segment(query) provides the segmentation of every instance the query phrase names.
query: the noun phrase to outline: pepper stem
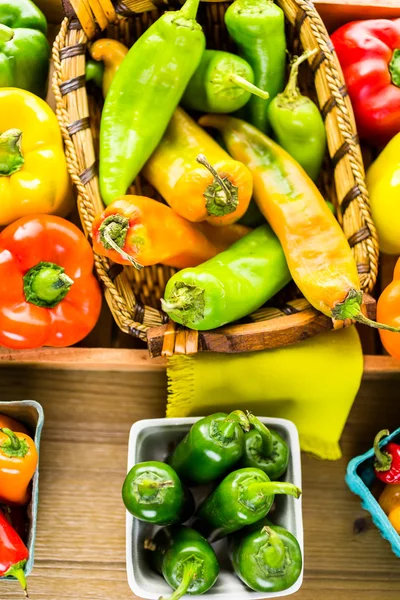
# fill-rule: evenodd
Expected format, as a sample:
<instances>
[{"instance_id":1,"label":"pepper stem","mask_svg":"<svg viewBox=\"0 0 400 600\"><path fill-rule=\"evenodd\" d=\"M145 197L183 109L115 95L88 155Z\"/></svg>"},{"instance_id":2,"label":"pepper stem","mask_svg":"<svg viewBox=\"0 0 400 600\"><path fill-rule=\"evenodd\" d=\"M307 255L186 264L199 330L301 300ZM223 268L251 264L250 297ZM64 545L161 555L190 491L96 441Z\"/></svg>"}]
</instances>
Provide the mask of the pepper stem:
<instances>
[{"instance_id":1,"label":"pepper stem","mask_svg":"<svg viewBox=\"0 0 400 600\"><path fill-rule=\"evenodd\" d=\"M215 433L223 444L223 442L227 443L234 438L235 433L237 430L238 424L245 431L249 431L250 427L250 424L245 414L241 410L237 410L232 412L224 419L220 421L215 421L214 435Z\"/></svg>"},{"instance_id":2,"label":"pepper stem","mask_svg":"<svg viewBox=\"0 0 400 600\"><path fill-rule=\"evenodd\" d=\"M391 77L392 83L398 87L400 87L400 49L395 49L390 63L389 64L389 69Z\"/></svg>"},{"instance_id":3,"label":"pepper stem","mask_svg":"<svg viewBox=\"0 0 400 600\"><path fill-rule=\"evenodd\" d=\"M390 470L392 463L392 457L389 453L384 451L380 449L379 443L382 439L390 434L389 430L381 430L375 437L373 446L376 459L374 465L375 470L381 472L385 472Z\"/></svg>"},{"instance_id":4,"label":"pepper stem","mask_svg":"<svg viewBox=\"0 0 400 600\"><path fill-rule=\"evenodd\" d=\"M265 498L277 494L281 494L290 495L298 499L303 492L293 484L286 482L269 481L267 482L259 482L251 483L242 490L241 499L245 504L255 507L265 503Z\"/></svg>"},{"instance_id":5,"label":"pepper stem","mask_svg":"<svg viewBox=\"0 0 400 600\"><path fill-rule=\"evenodd\" d=\"M374 328L386 330L397 333L400 332L400 328L396 328L391 326L373 321L363 315L361 311L362 299L362 292L353 288L348 293L344 301L335 305L331 312L333 320L344 320L349 319L369 326Z\"/></svg>"},{"instance_id":6,"label":"pepper stem","mask_svg":"<svg viewBox=\"0 0 400 600\"><path fill-rule=\"evenodd\" d=\"M8 428L1 428L0 431L9 437L10 442L10 446L12 450L17 451L21 448L21 444L18 438L15 433Z\"/></svg>"},{"instance_id":7,"label":"pepper stem","mask_svg":"<svg viewBox=\"0 0 400 600\"><path fill-rule=\"evenodd\" d=\"M145 497L150 497L160 490L166 488L174 487L174 482L171 480L162 481L158 481L147 479L149 480L143 480L137 483L139 495Z\"/></svg>"},{"instance_id":8,"label":"pepper stem","mask_svg":"<svg viewBox=\"0 0 400 600\"><path fill-rule=\"evenodd\" d=\"M20 170L25 161L21 149L21 145L22 131L18 129L9 129L0 135L0 176L10 176Z\"/></svg>"},{"instance_id":9,"label":"pepper stem","mask_svg":"<svg viewBox=\"0 0 400 600\"><path fill-rule=\"evenodd\" d=\"M286 548L280 536L272 529L268 525L262 528L262 532L267 534L269 536L268 539L267 544L263 546L260 550L262 550L263 561L269 568L276 569L280 569L283 565L285 560L286 552Z\"/></svg>"},{"instance_id":10,"label":"pepper stem","mask_svg":"<svg viewBox=\"0 0 400 600\"><path fill-rule=\"evenodd\" d=\"M122 258L138 270L142 270L143 266L121 248L124 246L129 226L129 220L128 218L118 214L114 214L105 219L99 229L100 239L106 250L112 249L118 253Z\"/></svg>"},{"instance_id":11,"label":"pepper stem","mask_svg":"<svg viewBox=\"0 0 400 600\"><path fill-rule=\"evenodd\" d=\"M4 575L7 577L15 577L19 582L25 594L25 598L29 598L27 587L27 583L24 571L24 567L26 563L26 559L11 566L8 570Z\"/></svg>"},{"instance_id":12,"label":"pepper stem","mask_svg":"<svg viewBox=\"0 0 400 600\"><path fill-rule=\"evenodd\" d=\"M0 42L7 42L12 40L14 36L14 30L11 28L3 24L0 24Z\"/></svg>"},{"instance_id":13,"label":"pepper stem","mask_svg":"<svg viewBox=\"0 0 400 600\"><path fill-rule=\"evenodd\" d=\"M162 308L165 312L170 313L174 311L182 311L186 317L192 321L199 321L203 319L205 306L204 293L204 289L197 286L186 284L182 282L179 282L175 284L169 300L161 299Z\"/></svg>"},{"instance_id":14,"label":"pepper stem","mask_svg":"<svg viewBox=\"0 0 400 600\"><path fill-rule=\"evenodd\" d=\"M162 597L158 600L180 600L188 591L192 583L198 576L199 572L203 567L204 561L200 559L194 555L190 555L186 560L181 562L182 570L182 580L179 586L175 591L169 598Z\"/></svg>"},{"instance_id":15,"label":"pepper stem","mask_svg":"<svg viewBox=\"0 0 400 600\"><path fill-rule=\"evenodd\" d=\"M9 457L21 458L25 457L29 450L29 446L25 439L19 439L15 433L8 428L1 428L0 431L5 434L8 438L1 446L2 453Z\"/></svg>"},{"instance_id":16,"label":"pepper stem","mask_svg":"<svg viewBox=\"0 0 400 600\"><path fill-rule=\"evenodd\" d=\"M269 93L263 90L251 83L247 79L237 74L233 73L228 76L228 80L232 82L239 87L248 92L265 100L269 98Z\"/></svg>"},{"instance_id":17,"label":"pepper stem","mask_svg":"<svg viewBox=\"0 0 400 600\"><path fill-rule=\"evenodd\" d=\"M286 101L291 102L297 99L301 94L298 85L298 73L300 64L301 64L311 56L313 56L317 51L316 47L315 49L305 51L301 56L297 56L293 57L291 64L289 78L288 82L283 92L279 94L279 98Z\"/></svg>"},{"instance_id":18,"label":"pepper stem","mask_svg":"<svg viewBox=\"0 0 400 600\"><path fill-rule=\"evenodd\" d=\"M197 14L199 6L200 0L186 0L185 4L182 7L178 12L179 12L180 16L184 17L185 19L194 20L196 19Z\"/></svg>"},{"instance_id":19,"label":"pepper stem","mask_svg":"<svg viewBox=\"0 0 400 600\"><path fill-rule=\"evenodd\" d=\"M74 282L69 276L65 274L63 267L49 262L42 261L30 269L23 277L24 287L24 293L26 301L37 306L47 308L54 308L64 299Z\"/></svg>"},{"instance_id":20,"label":"pepper stem","mask_svg":"<svg viewBox=\"0 0 400 600\"><path fill-rule=\"evenodd\" d=\"M231 181L226 177L221 177L214 168L207 160L203 154L199 154L196 159L196 160L210 172L213 177L213 182L208 186L203 194L206 200L206 205L207 213L211 216L223 216L231 213L235 211L238 205L238 187L231 183Z\"/></svg>"},{"instance_id":21,"label":"pepper stem","mask_svg":"<svg viewBox=\"0 0 400 600\"><path fill-rule=\"evenodd\" d=\"M263 456L268 457L272 454L273 448L273 441L271 433L269 429L256 417L247 410L247 418L250 423L259 434L261 438L262 442L262 450Z\"/></svg>"}]
</instances>

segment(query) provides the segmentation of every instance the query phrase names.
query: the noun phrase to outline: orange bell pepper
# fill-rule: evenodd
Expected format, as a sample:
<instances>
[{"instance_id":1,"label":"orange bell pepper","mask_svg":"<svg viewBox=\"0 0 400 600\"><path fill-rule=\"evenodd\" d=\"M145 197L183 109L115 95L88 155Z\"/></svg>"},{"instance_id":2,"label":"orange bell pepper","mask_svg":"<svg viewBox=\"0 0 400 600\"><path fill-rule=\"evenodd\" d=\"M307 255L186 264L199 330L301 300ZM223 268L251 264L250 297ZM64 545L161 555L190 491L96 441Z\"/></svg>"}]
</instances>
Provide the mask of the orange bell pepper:
<instances>
[{"instance_id":1,"label":"orange bell pepper","mask_svg":"<svg viewBox=\"0 0 400 600\"><path fill-rule=\"evenodd\" d=\"M7 428L0 428L0 501L5 503L20 504L27 504L30 498L29 485L34 474L38 463L38 454L33 440L27 434L15 433Z\"/></svg>"},{"instance_id":2,"label":"orange bell pepper","mask_svg":"<svg viewBox=\"0 0 400 600\"><path fill-rule=\"evenodd\" d=\"M397 260L394 272L393 280L384 290L380 296L377 305L377 319L385 322L394 327L400 327L400 259ZM400 335L387 331L379 331L382 343L388 353L395 358L400 359Z\"/></svg>"},{"instance_id":3,"label":"orange bell pepper","mask_svg":"<svg viewBox=\"0 0 400 600\"><path fill-rule=\"evenodd\" d=\"M159 263L178 268L183 268L195 266L211 258L217 254L217 247L192 223L188 222L164 204L143 196L126 195L120 198L110 204L94 221L92 230L94 251L99 254L107 256L117 263L131 265L138 269Z\"/></svg>"},{"instance_id":4,"label":"orange bell pepper","mask_svg":"<svg viewBox=\"0 0 400 600\"><path fill-rule=\"evenodd\" d=\"M396 531L400 534L400 484L387 484L384 489L379 498L379 503L384 512L387 514L389 520L393 526Z\"/></svg>"},{"instance_id":5,"label":"orange bell pepper","mask_svg":"<svg viewBox=\"0 0 400 600\"><path fill-rule=\"evenodd\" d=\"M21 423L12 418L2 414L0 414L0 428L7 428L20 433L29 434L29 433L26 427Z\"/></svg>"},{"instance_id":6,"label":"orange bell pepper","mask_svg":"<svg viewBox=\"0 0 400 600\"><path fill-rule=\"evenodd\" d=\"M233 223L242 217L248 208L252 193L252 176L247 167L232 158L218 145L219 144L179 107L174 113L164 137L146 164L143 171L144 175L174 210L183 217L194 222L206 221L215 226L221 226Z\"/></svg>"}]
</instances>

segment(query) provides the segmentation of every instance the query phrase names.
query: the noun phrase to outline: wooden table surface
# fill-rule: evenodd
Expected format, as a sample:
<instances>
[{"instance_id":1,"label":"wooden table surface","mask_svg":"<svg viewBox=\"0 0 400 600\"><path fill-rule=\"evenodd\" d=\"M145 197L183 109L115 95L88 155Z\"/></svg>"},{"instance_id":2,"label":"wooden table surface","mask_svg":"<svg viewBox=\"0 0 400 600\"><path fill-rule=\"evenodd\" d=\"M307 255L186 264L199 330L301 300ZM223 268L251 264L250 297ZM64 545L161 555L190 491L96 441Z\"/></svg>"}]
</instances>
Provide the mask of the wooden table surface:
<instances>
[{"instance_id":1,"label":"wooden table surface","mask_svg":"<svg viewBox=\"0 0 400 600\"><path fill-rule=\"evenodd\" d=\"M152 371L120 372L43 370L7 366L0 369L0 400L36 399L43 405L45 413L40 462L40 496L35 567L29 581L31 600L127 600L134 597L127 585L125 567L125 511L119 494L126 470L128 432L132 423L138 419L163 416L166 397L165 370L156 366ZM295 600L398 600L400 596L400 564L361 508L358 499L349 492L344 481L345 467L351 457L368 449L376 431L387 426L392 428L400 423L399 374L387 373L381 381L371 373L363 383L342 438L343 460L331 463L303 455L303 475L305 542L305 580ZM0 599L7 600L23 597L16 583L0 584Z\"/></svg>"}]
</instances>

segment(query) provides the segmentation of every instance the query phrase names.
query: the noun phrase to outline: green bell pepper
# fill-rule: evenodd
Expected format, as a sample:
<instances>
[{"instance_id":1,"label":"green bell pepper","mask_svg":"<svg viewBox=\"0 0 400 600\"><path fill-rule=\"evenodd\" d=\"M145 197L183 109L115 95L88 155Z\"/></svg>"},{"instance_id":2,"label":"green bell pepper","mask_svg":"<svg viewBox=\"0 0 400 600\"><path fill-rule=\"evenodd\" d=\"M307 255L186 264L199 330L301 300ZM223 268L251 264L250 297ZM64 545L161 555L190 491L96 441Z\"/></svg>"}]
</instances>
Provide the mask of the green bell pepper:
<instances>
[{"instance_id":1,"label":"green bell pepper","mask_svg":"<svg viewBox=\"0 0 400 600\"><path fill-rule=\"evenodd\" d=\"M242 456L244 451L244 437L243 430L249 430L250 426L245 414L240 411L235 411L230 414L218 413L208 416L196 422L185 437L179 444L169 459L169 463L180 477L189 483L204 484L218 479L230 470L239 460Z\"/></svg>"},{"instance_id":2,"label":"green bell pepper","mask_svg":"<svg viewBox=\"0 0 400 600\"><path fill-rule=\"evenodd\" d=\"M46 37L47 29L47 23L43 14L31 0L0 0L0 87L15 87L27 90L42 98L46 98L50 55L50 48Z\"/></svg>"},{"instance_id":3,"label":"green bell pepper","mask_svg":"<svg viewBox=\"0 0 400 600\"><path fill-rule=\"evenodd\" d=\"M157 461L150 461L136 464L129 472L124 482L122 490L122 496L126 509L136 518L143 521L160 525L169 525L180 522L184 522L191 517L194 511L194 501L191 493L181 482L178 476L170 466Z\"/></svg>"},{"instance_id":4,"label":"green bell pepper","mask_svg":"<svg viewBox=\"0 0 400 600\"><path fill-rule=\"evenodd\" d=\"M276 432L268 428L258 419L252 415L248 413L248 419L253 428L244 434L245 440L245 447L243 455L240 462L240 468L253 467L258 468L265 472L271 480L275 480L285 473L288 465L289 457L289 450L288 446L281 436Z\"/></svg>"},{"instance_id":5,"label":"green bell pepper","mask_svg":"<svg viewBox=\"0 0 400 600\"><path fill-rule=\"evenodd\" d=\"M300 547L296 538L284 528L271 524L266 519L232 535L229 544L230 555L233 567L238 577L249 587L253 590L261 592L278 592L288 589L296 582L302 571L302 555Z\"/></svg>"},{"instance_id":6,"label":"green bell pepper","mask_svg":"<svg viewBox=\"0 0 400 600\"><path fill-rule=\"evenodd\" d=\"M281 245L269 225L265 224L248 234L225 251L206 262L194 268L188 268L178 272L168 281L162 303L163 310L175 321L196 330L207 330L216 328L249 315L264 304L290 281L291 277Z\"/></svg>"},{"instance_id":7,"label":"green bell pepper","mask_svg":"<svg viewBox=\"0 0 400 600\"><path fill-rule=\"evenodd\" d=\"M297 498L301 495L301 490L291 483L270 481L269 477L262 470L255 468L244 468L233 472L226 476L209 497L205 499L198 509L195 527L212 542L213 542L256 522L266 517L273 503L275 494L284 494L291 495Z\"/></svg>"},{"instance_id":8,"label":"green bell pepper","mask_svg":"<svg viewBox=\"0 0 400 600\"><path fill-rule=\"evenodd\" d=\"M145 541L145 548L151 552L150 559L154 569L162 575L175 592L170 596L169 600L179 600L184 594L196 595L205 593L215 584L219 573L219 565L214 551L210 544L196 531L186 527L176 526L159 530L153 540ZM164 597L159 600L166 600Z\"/></svg>"}]
</instances>

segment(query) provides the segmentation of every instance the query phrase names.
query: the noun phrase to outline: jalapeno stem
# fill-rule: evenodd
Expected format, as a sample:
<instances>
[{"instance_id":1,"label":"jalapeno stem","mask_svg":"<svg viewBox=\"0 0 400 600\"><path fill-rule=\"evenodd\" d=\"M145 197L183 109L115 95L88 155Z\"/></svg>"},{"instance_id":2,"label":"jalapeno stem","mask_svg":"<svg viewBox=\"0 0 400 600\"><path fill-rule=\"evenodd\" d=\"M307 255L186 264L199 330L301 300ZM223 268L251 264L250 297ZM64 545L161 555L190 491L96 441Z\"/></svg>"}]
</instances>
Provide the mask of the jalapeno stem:
<instances>
[{"instance_id":1,"label":"jalapeno stem","mask_svg":"<svg viewBox=\"0 0 400 600\"><path fill-rule=\"evenodd\" d=\"M298 85L298 73L300 64L302 63L317 52L317 48L305 51L302 55L298 57L294 57L291 65L289 79L285 89L279 96L280 99L290 102L296 100L301 94Z\"/></svg>"},{"instance_id":2,"label":"jalapeno stem","mask_svg":"<svg viewBox=\"0 0 400 600\"><path fill-rule=\"evenodd\" d=\"M14 37L14 30L11 28L3 24L0 24L0 42L6 42L11 41Z\"/></svg>"},{"instance_id":3,"label":"jalapeno stem","mask_svg":"<svg viewBox=\"0 0 400 600\"><path fill-rule=\"evenodd\" d=\"M138 270L142 270L143 266L131 256L122 249L122 247L125 243L129 225L129 218L117 214L115 215L111 215L105 219L100 228L99 227L100 238L105 248L115 250L125 260Z\"/></svg>"},{"instance_id":4,"label":"jalapeno stem","mask_svg":"<svg viewBox=\"0 0 400 600\"><path fill-rule=\"evenodd\" d=\"M389 430L381 430L375 437L373 447L376 460L374 466L375 470L384 472L390 470L392 463L392 457L389 453L385 452L380 448L379 443L382 439L390 434Z\"/></svg>"},{"instance_id":5,"label":"jalapeno stem","mask_svg":"<svg viewBox=\"0 0 400 600\"><path fill-rule=\"evenodd\" d=\"M160 600L178 600L187 593L192 583L198 576L203 567L203 561L194 555L191 555L189 558L181 562L182 574L182 580L179 586L175 591L169 598L161 597Z\"/></svg>"},{"instance_id":6,"label":"jalapeno stem","mask_svg":"<svg viewBox=\"0 0 400 600\"><path fill-rule=\"evenodd\" d=\"M250 424L245 414L241 410L236 410L231 413L224 419L220 421L215 421L215 428L214 432L218 437L222 443L226 443L233 439L238 426L242 427L242 430L249 431L250 427Z\"/></svg>"},{"instance_id":7,"label":"jalapeno stem","mask_svg":"<svg viewBox=\"0 0 400 600\"><path fill-rule=\"evenodd\" d=\"M259 434L261 438L262 442L262 451L264 456L268 457L272 454L273 448L273 441L271 433L269 429L256 417L247 410L247 418L250 423L256 430Z\"/></svg>"},{"instance_id":8,"label":"jalapeno stem","mask_svg":"<svg viewBox=\"0 0 400 600\"><path fill-rule=\"evenodd\" d=\"M264 504L266 497L278 494L282 494L294 496L295 498L299 498L301 494L301 490L291 483L283 482L270 481L268 482L255 482L241 488L240 500L245 504L253 509L256 509Z\"/></svg>"},{"instance_id":9,"label":"jalapeno stem","mask_svg":"<svg viewBox=\"0 0 400 600\"><path fill-rule=\"evenodd\" d=\"M221 177L203 154L199 154L196 159L196 161L206 168L210 172L214 179L212 183L207 187L203 195L205 196L207 213L213 216L223 216L231 213L235 211L238 205L238 187L231 183L227 177Z\"/></svg>"},{"instance_id":10,"label":"jalapeno stem","mask_svg":"<svg viewBox=\"0 0 400 600\"><path fill-rule=\"evenodd\" d=\"M149 479L147 480L142 480L137 484L138 490L139 495L143 497L150 497L160 490L166 488L174 487L174 483L172 480L162 481L158 481Z\"/></svg>"},{"instance_id":11,"label":"jalapeno stem","mask_svg":"<svg viewBox=\"0 0 400 600\"><path fill-rule=\"evenodd\" d=\"M243 77L235 73L231 73L228 77L228 80L232 82L239 87L248 92L265 100L269 98L269 93L263 90L251 83Z\"/></svg>"},{"instance_id":12,"label":"jalapeno stem","mask_svg":"<svg viewBox=\"0 0 400 600\"><path fill-rule=\"evenodd\" d=\"M264 526L261 532L268 534L268 540L266 544L260 548L260 552L262 555L263 561L269 568L276 569L280 569L284 564L286 553L286 548L280 536L272 529L268 526Z\"/></svg>"},{"instance_id":13,"label":"jalapeno stem","mask_svg":"<svg viewBox=\"0 0 400 600\"><path fill-rule=\"evenodd\" d=\"M186 0L185 4L182 7L178 12L180 16L190 20L195 20L198 10L200 0Z\"/></svg>"},{"instance_id":14,"label":"jalapeno stem","mask_svg":"<svg viewBox=\"0 0 400 600\"><path fill-rule=\"evenodd\" d=\"M362 299L362 291L351 288L344 301L335 305L331 312L333 320L343 320L350 319L374 328L381 329L397 333L400 333L400 328L395 328L391 326L373 321L363 315L361 311Z\"/></svg>"}]
</instances>

